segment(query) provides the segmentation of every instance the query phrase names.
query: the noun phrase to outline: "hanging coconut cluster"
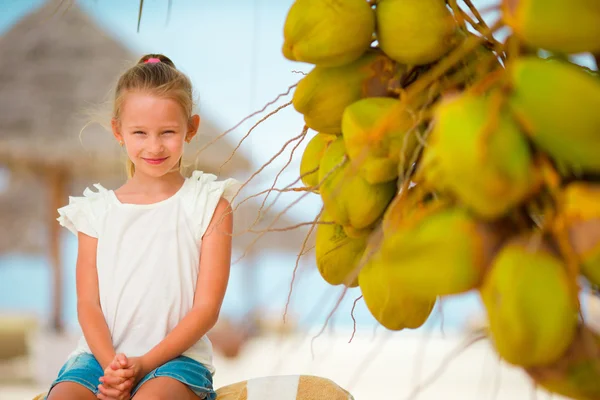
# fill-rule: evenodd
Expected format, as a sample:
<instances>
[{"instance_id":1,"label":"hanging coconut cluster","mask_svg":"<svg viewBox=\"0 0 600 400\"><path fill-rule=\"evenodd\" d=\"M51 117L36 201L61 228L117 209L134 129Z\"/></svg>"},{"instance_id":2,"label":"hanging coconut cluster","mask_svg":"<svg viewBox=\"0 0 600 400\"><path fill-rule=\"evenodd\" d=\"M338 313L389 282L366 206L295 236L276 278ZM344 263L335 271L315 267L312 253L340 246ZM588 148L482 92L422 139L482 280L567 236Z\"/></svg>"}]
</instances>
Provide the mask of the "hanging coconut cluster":
<instances>
[{"instance_id":1,"label":"hanging coconut cluster","mask_svg":"<svg viewBox=\"0 0 600 400\"><path fill-rule=\"evenodd\" d=\"M490 28L470 1L442 0L295 0L285 20L283 54L287 59L315 65L296 87L292 103L314 134L302 157L300 172L303 183L322 198L324 209L317 226L316 263L323 278L332 285L359 286L368 309L381 324L391 330L416 329L427 321L438 298L477 290L488 315L489 335L498 353L505 361L523 368L541 387L577 399L600 399L600 338L587 328L581 316L578 293L600 283L600 79L597 73L568 61L572 53L600 54L600 0L505 0L500 3L501 19ZM505 28L507 39L500 43L492 33Z\"/></svg>"}]
</instances>

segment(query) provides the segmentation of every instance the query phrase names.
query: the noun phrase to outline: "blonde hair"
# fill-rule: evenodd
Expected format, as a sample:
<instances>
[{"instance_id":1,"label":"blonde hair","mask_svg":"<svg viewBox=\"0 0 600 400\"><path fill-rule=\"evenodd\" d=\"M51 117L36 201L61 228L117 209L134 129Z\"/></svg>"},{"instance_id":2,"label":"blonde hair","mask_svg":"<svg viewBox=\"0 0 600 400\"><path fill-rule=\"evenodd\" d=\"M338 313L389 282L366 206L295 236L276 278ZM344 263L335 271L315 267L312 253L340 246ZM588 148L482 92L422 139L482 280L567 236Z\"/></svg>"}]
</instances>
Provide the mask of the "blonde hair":
<instances>
[{"instance_id":1,"label":"blonde hair","mask_svg":"<svg viewBox=\"0 0 600 400\"><path fill-rule=\"evenodd\" d=\"M147 54L140 59L137 64L125 71L118 81L115 92L112 115L115 120L119 121L124 100L127 93L136 91L149 93L154 95L173 99L179 104L190 122L192 117L194 104L193 99L191 80L183 73L177 69L172 61L167 57L161 54ZM126 168L128 177L131 178L135 172L135 166L128 157ZM181 168L181 159L178 166Z\"/></svg>"}]
</instances>

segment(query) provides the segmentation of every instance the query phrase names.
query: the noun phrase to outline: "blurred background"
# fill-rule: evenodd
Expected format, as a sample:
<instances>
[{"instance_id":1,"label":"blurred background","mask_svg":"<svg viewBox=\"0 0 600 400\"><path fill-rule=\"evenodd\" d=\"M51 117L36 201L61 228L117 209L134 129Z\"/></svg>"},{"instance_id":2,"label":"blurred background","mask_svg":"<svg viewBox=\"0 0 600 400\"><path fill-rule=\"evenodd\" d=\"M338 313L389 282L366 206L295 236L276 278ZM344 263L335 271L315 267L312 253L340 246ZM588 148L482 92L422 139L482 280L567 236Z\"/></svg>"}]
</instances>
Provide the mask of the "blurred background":
<instances>
[{"instance_id":1,"label":"blurred background","mask_svg":"<svg viewBox=\"0 0 600 400\"><path fill-rule=\"evenodd\" d=\"M47 388L81 334L77 323L75 289L76 238L58 225L56 210L97 182L112 190L125 182L124 155L105 125L108 121L111 91L121 73L146 53L164 53L192 79L196 91L197 109L202 118L201 131L184 155L189 168L249 181L237 201L248 198L236 211L236 236L231 279L220 322L211 335L216 347L216 387L254 377L279 374L311 374L331 378L361 400L377 398L408 398L480 325L482 310L477 296L471 293L446 299L423 327L415 331L393 333L378 327L361 300L350 315L359 289L350 289L341 300L342 288L327 286L316 269L313 250L298 258L309 227L285 228L312 221L321 207L317 195L301 196L301 192L271 193L259 214L265 195L250 197L271 187L278 174L277 189L295 182L305 142L288 142L302 132L303 118L289 105L252 129L257 122L291 100L290 88L311 66L286 60L281 53L283 23L292 1L240 0L203 1L189 0L145 0L138 28L139 0L0 0L0 400L29 399ZM424 388L419 399L550 398L534 389L524 374L501 363L484 341L455 356L442 377ZM586 312L598 317L598 305L584 298ZM595 68L594 60L581 58L580 63ZM476 1L483 10L496 2ZM490 21L498 17L495 10L484 14ZM268 226L277 230L262 235ZM291 301L284 320L287 298ZM313 237L304 249L313 247ZM274 161L260 169L280 152Z\"/></svg>"}]
</instances>

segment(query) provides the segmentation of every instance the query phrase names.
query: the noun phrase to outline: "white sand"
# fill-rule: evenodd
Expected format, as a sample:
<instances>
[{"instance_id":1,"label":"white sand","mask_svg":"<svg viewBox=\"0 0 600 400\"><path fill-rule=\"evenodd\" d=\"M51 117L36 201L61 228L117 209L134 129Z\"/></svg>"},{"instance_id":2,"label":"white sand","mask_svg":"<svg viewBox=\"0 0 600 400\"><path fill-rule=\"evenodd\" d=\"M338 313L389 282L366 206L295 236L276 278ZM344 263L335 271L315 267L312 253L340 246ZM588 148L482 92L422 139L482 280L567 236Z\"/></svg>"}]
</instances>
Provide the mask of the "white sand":
<instances>
[{"instance_id":1,"label":"white sand","mask_svg":"<svg viewBox=\"0 0 600 400\"><path fill-rule=\"evenodd\" d=\"M279 374L312 374L329 378L353 393L357 400L389 399L408 399L416 383L424 381L442 362L447 355L464 341L465 337L442 337L439 332L425 336L426 332L391 334L383 329L375 331L358 332L352 343L348 344L351 332L327 332L314 341L314 359L311 355L311 338L315 333L282 337L275 336L258 338L249 343L240 358L226 361L218 356L215 361L218 369L215 379L215 387L254 377ZM500 363L485 340L474 345L453 360L444 373L438 380L424 389L417 398L422 400L445 399L477 400L488 399L506 400L525 399L549 399L549 395L541 391L534 394L533 387L526 375L519 370ZM75 338L61 338L45 335L43 339L36 340L35 353L31 369L39 383L32 386L0 385L0 400L26 400L43 390L75 343Z\"/></svg>"}]
</instances>

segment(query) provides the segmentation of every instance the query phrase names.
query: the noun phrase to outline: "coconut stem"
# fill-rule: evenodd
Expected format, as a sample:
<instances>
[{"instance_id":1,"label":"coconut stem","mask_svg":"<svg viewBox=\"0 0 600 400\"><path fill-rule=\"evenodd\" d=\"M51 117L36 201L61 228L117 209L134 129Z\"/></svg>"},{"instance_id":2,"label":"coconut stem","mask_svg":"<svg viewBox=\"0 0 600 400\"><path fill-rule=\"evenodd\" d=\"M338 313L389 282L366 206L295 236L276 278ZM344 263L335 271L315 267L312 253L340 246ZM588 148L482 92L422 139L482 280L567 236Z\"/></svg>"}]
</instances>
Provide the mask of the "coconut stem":
<instances>
[{"instance_id":1,"label":"coconut stem","mask_svg":"<svg viewBox=\"0 0 600 400\"><path fill-rule=\"evenodd\" d=\"M478 10L474 5L471 0L463 0L463 1L467 6L473 14L477 20L479 25L483 28L485 29L489 29L489 28L482 17Z\"/></svg>"},{"instance_id":2,"label":"coconut stem","mask_svg":"<svg viewBox=\"0 0 600 400\"><path fill-rule=\"evenodd\" d=\"M491 87L500 82L506 77L505 69L499 68L500 69L494 70L483 76L483 77L480 81L473 85L472 89L473 91L481 94L488 91Z\"/></svg>"},{"instance_id":3,"label":"coconut stem","mask_svg":"<svg viewBox=\"0 0 600 400\"><path fill-rule=\"evenodd\" d=\"M248 252L264 234L270 230L284 214L295 205L301 201L304 197L311 192L306 192L300 196L295 200L291 203L283 210L278 214L265 230L263 233L258 234L256 238L246 247L243 253L239 258L234 261L234 264L238 262L246 256Z\"/></svg>"},{"instance_id":4,"label":"coconut stem","mask_svg":"<svg viewBox=\"0 0 600 400\"><path fill-rule=\"evenodd\" d=\"M345 286L334 307L328 315L321 329L311 340L311 354L314 359L314 352L313 345L315 340L323 334L329 322L335 313L338 309L347 292L348 292L348 288L349 287Z\"/></svg>"},{"instance_id":5,"label":"coconut stem","mask_svg":"<svg viewBox=\"0 0 600 400\"><path fill-rule=\"evenodd\" d=\"M244 258L251 247L255 245L258 240L276 224L279 219L295 205L304 199L307 195L312 193L307 191L300 196L288 205L278 214L276 216L263 233L259 234L245 249L243 253L234 263L239 261ZM342 160L327 173L315 188L315 189L319 189L322 184L334 173L344 165L347 161L347 155Z\"/></svg>"},{"instance_id":6,"label":"coconut stem","mask_svg":"<svg viewBox=\"0 0 600 400\"><path fill-rule=\"evenodd\" d=\"M279 196L283 193L297 191L295 192L302 191L313 191L313 187L303 187L293 188L292 186L299 182L303 176L312 173L316 172L319 168L316 168L311 171L307 172L297 179L283 188L277 188L267 189L257 193L251 195L245 198L241 201L236 204L232 211L233 215L237 211L240 206L251 199L273 191L278 192L278 195L274 201L275 202Z\"/></svg>"},{"instance_id":7,"label":"coconut stem","mask_svg":"<svg viewBox=\"0 0 600 400\"><path fill-rule=\"evenodd\" d=\"M483 37L486 39L486 46L494 50L503 61L505 60L505 55L503 51L503 44L494 38L493 34L490 33L490 30L486 23L481 19L477 22L472 19L470 15L463 10L460 6L456 5L456 12L460 14L461 20L468 22L471 27ZM469 31L466 28L465 26L465 31ZM478 14L480 19L482 16ZM468 2L469 3L472 7L472 3ZM451 0L455 2L457 0ZM477 11L474 7L473 8Z\"/></svg>"},{"instance_id":8,"label":"coconut stem","mask_svg":"<svg viewBox=\"0 0 600 400\"><path fill-rule=\"evenodd\" d=\"M319 221L317 222L312 221L308 222L303 222L285 227L279 228L272 228L268 230L260 230L250 229L245 232L250 233L254 233L258 234L272 232L283 232L293 230L300 228L304 226L325 225L336 225L335 221Z\"/></svg>"},{"instance_id":9,"label":"coconut stem","mask_svg":"<svg viewBox=\"0 0 600 400\"><path fill-rule=\"evenodd\" d=\"M200 154L211 145L225 136L236 129L246 121L256 115L260 114L266 110L270 106L276 103L280 98L288 95L291 91L291 90L297 86L299 82L298 82L288 87L287 91L277 95L276 98L265 104L262 109L256 111L245 117L231 128L222 133L205 145L198 150L195 155L195 159L198 160Z\"/></svg>"},{"instance_id":10,"label":"coconut stem","mask_svg":"<svg viewBox=\"0 0 600 400\"><path fill-rule=\"evenodd\" d=\"M410 177L414 171L417 160L423 148L426 147L426 136L430 133L431 122L428 127L428 128L424 134L425 138L420 135L420 127L424 121L427 121L431 119L431 113L428 108L433 101L434 96L437 94L437 89L432 86L429 93L429 97L425 104L416 114L412 113L412 117L414 122L410 129L405 134L400 155L399 170L399 186L410 180ZM418 143L412 154L408 164L409 168L405 174L404 167L406 160L406 149L408 145L409 136L414 133Z\"/></svg>"},{"instance_id":11,"label":"coconut stem","mask_svg":"<svg viewBox=\"0 0 600 400\"><path fill-rule=\"evenodd\" d=\"M421 380L421 376L423 368L423 362L425 358L425 353L428 343L431 338L433 330L433 323L431 323L429 327L424 327L425 332L417 350L412 369L413 372L411 381L415 383L415 385ZM439 313L439 314L442 319L443 324L443 314ZM439 308L440 303L439 302L435 305Z\"/></svg>"},{"instance_id":12,"label":"coconut stem","mask_svg":"<svg viewBox=\"0 0 600 400\"><path fill-rule=\"evenodd\" d=\"M505 52L507 55L507 59L514 58L518 57L523 51L522 44L521 40L514 34L510 34L506 39L504 45Z\"/></svg>"},{"instance_id":13,"label":"coconut stem","mask_svg":"<svg viewBox=\"0 0 600 400\"><path fill-rule=\"evenodd\" d=\"M353 321L353 329L352 334L350 338L348 343L351 343L355 335L357 327L357 323L354 314L355 308L358 301L364 297L361 294L360 296L356 298L353 304L351 311L351 317Z\"/></svg>"},{"instance_id":14,"label":"coconut stem","mask_svg":"<svg viewBox=\"0 0 600 400\"><path fill-rule=\"evenodd\" d=\"M299 264L300 259L304 253L304 250L313 231L316 225L324 210L322 206L320 211L312 222L312 225L307 234L303 242L299 253L296 258L295 266L292 273L292 278L290 283L290 287L284 311L283 318L283 322L285 323L293 291L293 287L295 280Z\"/></svg>"},{"instance_id":15,"label":"coconut stem","mask_svg":"<svg viewBox=\"0 0 600 400\"><path fill-rule=\"evenodd\" d=\"M579 258L574 250L569 238L569 234L564 222L561 218L555 218L553 226L554 236L567 267L567 272L569 276L569 282L573 296L576 300L579 308L579 299L577 295L579 291L579 287L577 279L579 272Z\"/></svg>"},{"instance_id":16,"label":"coconut stem","mask_svg":"<svg viewBox=\"0 0 600 400\"><path fill-rule=\"evenodd\" d=\"M251 127L250 129L239 142L225 162L223 162L219 168L219 175L222 168L232 159L236 152L244 141L248 138L253 130L260 124L266 120L271 116L275 114L281 110L291 105L292 101L284 104L280 106L276 109L268 114Z\"/></svg>"},{"instance_id":17,"label":"coconut stem","mask_svg":"<svg viewBox=\"0 0 600 400\"><path fill-rule=\"evenodd\" d=\"M244 187L248 185L251 180L258 175L280 155L281 155L287 146L292 142L300 138L305 137L306 133L304 129L301 134L287 141L279 150L273 157L264 164L247 179L240 187L233 197L232 201L235 200ZM246 136L250 134L249 131Z\"/></svg>"},{"instance_id":18,"label":"coconut stem","mask_svg":"<svg viewBox=\"0 0 600 400\"><path fill-rule=\"evenodd\" d=\"M299 146L304 140L309 129L306 124L303 128L302 133L297 137L292 140L299 138L298 142L294 146L285 165L280 170L275 177L271 186L272 190L275 186L280 176L283 172L291 163L295 152ZM265 197L264 197L260 207L259 208L256 219L252 226L258 223L261 217L261 212L264 207L267 200L269 196L270 192L269 191ZM289 142L285 144L286 146Z\"/></svg>"},{"instance_id":19,"label":"coconut stem","mask_svg":"<svg viewBox=\"0 0 600 400\"><path fill-rule=\"evenodd\" d=\"M407 88L405 100L407 101L412 99L437 80L451 68L467 55L474 50L484 41L484 37L473 35L466 39L463 44L449 54L431 69L424 74L420 78ZM486 33L490 34L503 27L502 21L499 21L493 25Z\"/></svg>"},{"instance_id":20,"label":"coconut stem","mask_svg":"<svg viewBox=\"0 0 600 400\"><path fill-rule=\"evenodd\" d=\"M480 33L487 32L490 30L487 24L479 11L475 6L471 0L462 0L467 6L475 18L476 18L477 22L473 21L469 15L468 21L473 27L475 29ZM488 38L493 44L501 45L501 43L499 42L490 34ZM468 16L465 12L464 14Z\"/></svg>"},{"instance_id":21,"label":"coconut stem","mask_svg":"<svg viewBox=\"0 0 600 400\"><path fill-rule=\"evenodd\" d=\"M242 184L238 190L234 195L231 201L232 204L243 188L256 176L276 159L285 149L290 143L300 138L304 138L306 134L307 128L302 130L301 134L287 141L283 146L271 159L255 172ZM269 116L285 106L285 105L280 107L276 110L265 117L251 128L242 141L249 136L252 130L262 121L269 117ZM258 221L260 217L263 206L262 204L257 213L258 215L256 219L250 228L254 227ZM218 225L223 221L225 217L233 213L233 209L228 212L223 214L221 218L217 224ZM241 144L241 141L236 148L233 153L234 153ZM271 189L275 186L273 185ZM268 191L267 194L268 197Z\"/></svg>"},{"instance_id":22,"label":"coconut stem","mask_svg":"<svg viewBox=\"0 0 600 400\"><path fill-rule=\"evenodd\" d=\"M464 14L460 8L457 3L457 0L448 0L448 4L452 10L453 12L454 17L458 25L464 32L468 32L465 22Z\"/></svg>"},{"instance_id":23,"label":"coconut stem","mask_svg":"<svg viewBox=\"0 0 600 400\"><path fill-rule=\"evenodd\" d=\"M423 390L429 385L433 384L436 380L440 378L445 370L454 359L473 345L482 340L486 338L486 335L478 335L473 338L462 344L461 344L447 355L439 366L429 377L425 382L421 383L414 388L407 398L407 400L411 400L416 398L420 393Z\"/></svg>"},{"instance_id":24,"label":"coconut stem","mask_svg":"<svg viewBox=\"0 0 600 400\"><path fill-rule=\"evenodd\" d=\"M266 213L276 204L282 193L291 191L300 192L307 192L318 193L318 186L310 186L292 187L303 179L306 176L315 173L319 170L319 167L316 167L312 170L308 171L301 175L292 182L286 186L282 189L272 189L279 192L275 198L267 208L264 213ZM260 193L263 194L269 190Z\"/></svg>"},{"instance_id":25,"label":"coconut stem","mask_svg":"<svg viewBox=\"0 0 600 400\"><path fill-rule=\"evenodd\" d=\"M569 286L573 296L579 308L579 296L578 298L579 287L577 278L579 274L579 259L573 247L570 242L569 233L564 221L556 211L561 209L560 176L546 155L539 155L537 160L541 168L544 187L546 190L538 197L542 203L543 220L540 229L541 233L552 233L562 257L565 262L569 279Z\"/></svg>"},{"instance_id":26,"label":"coconut stem","mask_svg":"<svg viewBox=\"0 0 600 400\"><path fill-rule=\"evenodd\" d=\"M421 181L423 170L422 168L417 171L417 161L423 149L426 145L427 138L433 129L434 123L432 120L429 124L422 137L419 138L418 131L414 131L416 135L419 140L419 143L415 149L412 157L409 163L410 166L406 174L403 179L402 185L402 189L401 193L407 191L411 180L414 173L414 181L418 183Z\"/></svg>"}]
</instances>

